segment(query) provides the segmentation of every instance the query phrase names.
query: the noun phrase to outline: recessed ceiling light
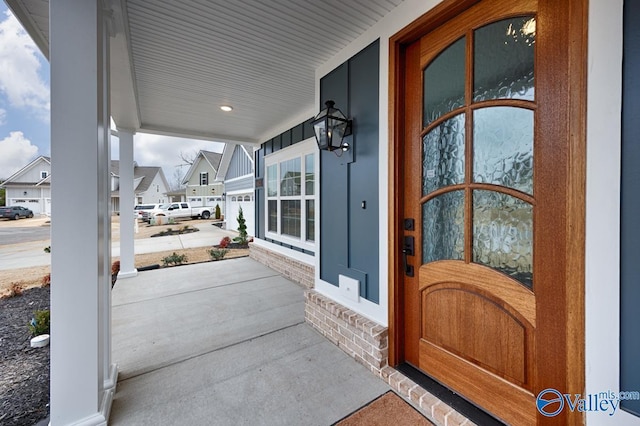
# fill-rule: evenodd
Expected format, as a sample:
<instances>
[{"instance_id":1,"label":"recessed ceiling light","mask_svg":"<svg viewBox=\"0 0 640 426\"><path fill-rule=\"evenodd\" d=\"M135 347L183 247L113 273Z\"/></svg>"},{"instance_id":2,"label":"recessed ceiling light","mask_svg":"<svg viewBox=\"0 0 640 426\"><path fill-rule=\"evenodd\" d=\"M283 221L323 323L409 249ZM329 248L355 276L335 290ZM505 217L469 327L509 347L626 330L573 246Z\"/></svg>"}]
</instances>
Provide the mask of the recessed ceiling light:
<instances>
[{"instance_id":1,"label":"recessed ceiling light","mask_svg":"<svg viewBox=\"0 0 640 426\"><path fill-rule=\"evenodd\" d=\"M227 105L224 105L220 106L220 108L222 111L229 112L233 110L233 107Z\"/></svg>"}]
</instances>

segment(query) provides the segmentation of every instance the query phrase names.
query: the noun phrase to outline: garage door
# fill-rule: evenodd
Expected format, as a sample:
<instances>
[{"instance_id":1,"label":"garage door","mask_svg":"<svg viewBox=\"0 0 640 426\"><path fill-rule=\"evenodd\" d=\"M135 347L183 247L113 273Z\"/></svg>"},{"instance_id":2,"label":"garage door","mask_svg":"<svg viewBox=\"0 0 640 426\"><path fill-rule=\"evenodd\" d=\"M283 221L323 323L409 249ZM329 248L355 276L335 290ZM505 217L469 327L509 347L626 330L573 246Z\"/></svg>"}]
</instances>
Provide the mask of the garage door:
<instances>
[{"instance_id":1,"label":"garage door","mask_svg":"<svg viewBox=\"0 0 640 426\"><path fill-rule=\"evenodd\" d=\"M33 211L34 215L40 215L43 211L40 200L38 199L14 199L9 205L20 206L29 209Z\"/></svg>"},{"instance_id":2,"label":"garage door","mask_svg":"<svg viewBox=\"0 0 640 426\"><path fill-rule=\"evenodd\" d=\"M250 235L254 235L255 230L254 223L255 218L254 213L255 209L254 204L253 194L249 193L241 193L243 194L227 195L226 205L227 211L225 215L226 227L231 230L236 230L238 226L237 219L238 214L241 206L243 211L243 215L245 219L247 228L247 233Z\"/></svg>"}]
</instances>

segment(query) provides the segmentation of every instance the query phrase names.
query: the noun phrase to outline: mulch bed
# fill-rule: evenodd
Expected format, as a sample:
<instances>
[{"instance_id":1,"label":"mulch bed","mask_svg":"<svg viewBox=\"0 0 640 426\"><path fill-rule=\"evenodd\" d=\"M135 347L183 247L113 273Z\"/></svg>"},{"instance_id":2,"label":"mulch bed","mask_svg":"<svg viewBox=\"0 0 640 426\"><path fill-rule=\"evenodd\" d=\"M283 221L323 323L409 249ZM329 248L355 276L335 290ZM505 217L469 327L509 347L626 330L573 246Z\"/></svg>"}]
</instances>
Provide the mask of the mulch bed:
<instances>
[{"instance_id":1,"label":"mulch bed","mask_svg":"<svg viewBox=\"0 0 640 426\"><path fill-rule=\"evenodd\" d=\"M27 326L36 310L42 310L49 309L50 304L49 287L25 290L22 295L6 299L0 299L0 424L4 426L32 425L49 416L49 379L50 373L49 362L50 346L42 348L31 348L30 343L31 336Z\"/></svg>"},{"instance_id":2,"label":"mulch bed","mask_svg":"<svg viewBox=\"0 0 640 426\"><path fill-rule=\"evenodd\" d=\"M151 237L157 237L166 236L179 235L197 232L200 230L197 228L190 227L188 228L173 229L169 228L161 232L151 235Z\"/></svg>"}]
</instances>

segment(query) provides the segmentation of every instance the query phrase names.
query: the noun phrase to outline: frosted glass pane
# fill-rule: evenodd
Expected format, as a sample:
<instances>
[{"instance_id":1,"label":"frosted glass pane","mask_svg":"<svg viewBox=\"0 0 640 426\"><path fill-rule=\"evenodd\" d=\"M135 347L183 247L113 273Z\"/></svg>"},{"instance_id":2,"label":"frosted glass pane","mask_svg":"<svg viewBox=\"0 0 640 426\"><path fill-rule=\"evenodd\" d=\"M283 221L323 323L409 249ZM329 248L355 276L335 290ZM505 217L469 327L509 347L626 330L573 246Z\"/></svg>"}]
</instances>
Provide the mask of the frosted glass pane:
<instances>
[{"instance_id":1,"label":"frosted glass pane","mask_svg":"<svg viewBox=\"0 0 640 426\"><path fill-rule=\"evenodd\" d=\"M475 31L474 40L474 101L505 98L530 100L534 100L534 53L536 30L536 17L526 16L503 20L483 27Z\"/></svg>"},{"instance_id":2,"label":"frosted glass pane","mask_svg":"<svg viewBox=\"0 0 640 426\"><path fill-rule=\"evenodd\" d=\"M474 143L473 147L474 155L474 166L473 178L475 182L496 184L533 194L533 137L534 115L533 111L521 108L509 107L490 107L474 111Z\"/></svg>"},{"instance_id":3,"label":"frosted glass pane","mask_svg":"<svg viewBox=\"0 0 640 426\"><path fill-rule=\"evenodd\" d=\"M464 105L465 93L465 38L463 37L451 45L441 53L425 68L423 78L423 96L424 110L423 125L427 126L441 116Z\"/></svg>"},{"instance_id":4,"label":"frosted glass pane","mask_svg":"<svg viewBox=\"0 0 640 426\"><path fill-rule=\"evenodd\" d=\"M492 191L476 190L473 194L473 261L493 268L519 281L529 288L533 288L533 209L530 204L508 195Z\"/></svg>"},{"instance_id":5,"label":"frosted glass pane","mask_svg":"<svg viewBox=\"0 0 640 426\"><path fill-rule=\"evenodd\" d=\"M435 190L446 186L463 183L465 175L465 122L463 114L459 114L437 126L424 136L423 141L423 196Z\"/></svg>"},{"instance_id":6,"label":"frosted glass pane","mask_svg":"<svg viewBox=\"0 0 640 426\"><path fill-rule=\"evenodd\" d=\"M458 260L464 258L464 191L452 191L433 198L423 204L423 264L439 260Z\"/></svg>"}]
</instances>

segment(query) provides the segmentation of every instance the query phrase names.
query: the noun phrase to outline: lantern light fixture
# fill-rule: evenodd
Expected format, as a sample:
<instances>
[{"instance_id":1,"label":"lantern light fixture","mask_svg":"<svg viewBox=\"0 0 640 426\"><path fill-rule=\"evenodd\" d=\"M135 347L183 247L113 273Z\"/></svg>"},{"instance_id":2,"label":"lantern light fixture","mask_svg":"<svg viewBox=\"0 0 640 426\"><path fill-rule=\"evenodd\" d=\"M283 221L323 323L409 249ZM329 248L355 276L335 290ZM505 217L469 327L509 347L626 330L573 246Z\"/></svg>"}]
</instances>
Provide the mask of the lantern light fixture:
<instances>
[{"instance_id":1,"label":"lantern light fixture","mask_svg":"<svg viewBox=\"0 0 640 426\"><path fill-rule=\"evenodd\" d=\"M319 112L312 122L317 143L320 150L325 150L336 153L339 156L350 148L349 144L342 139L352 134L352 120L348 119L340 110L334 107L334 101L329 100L325 102L326 108Z\"/></svg>"}]
</instances>

